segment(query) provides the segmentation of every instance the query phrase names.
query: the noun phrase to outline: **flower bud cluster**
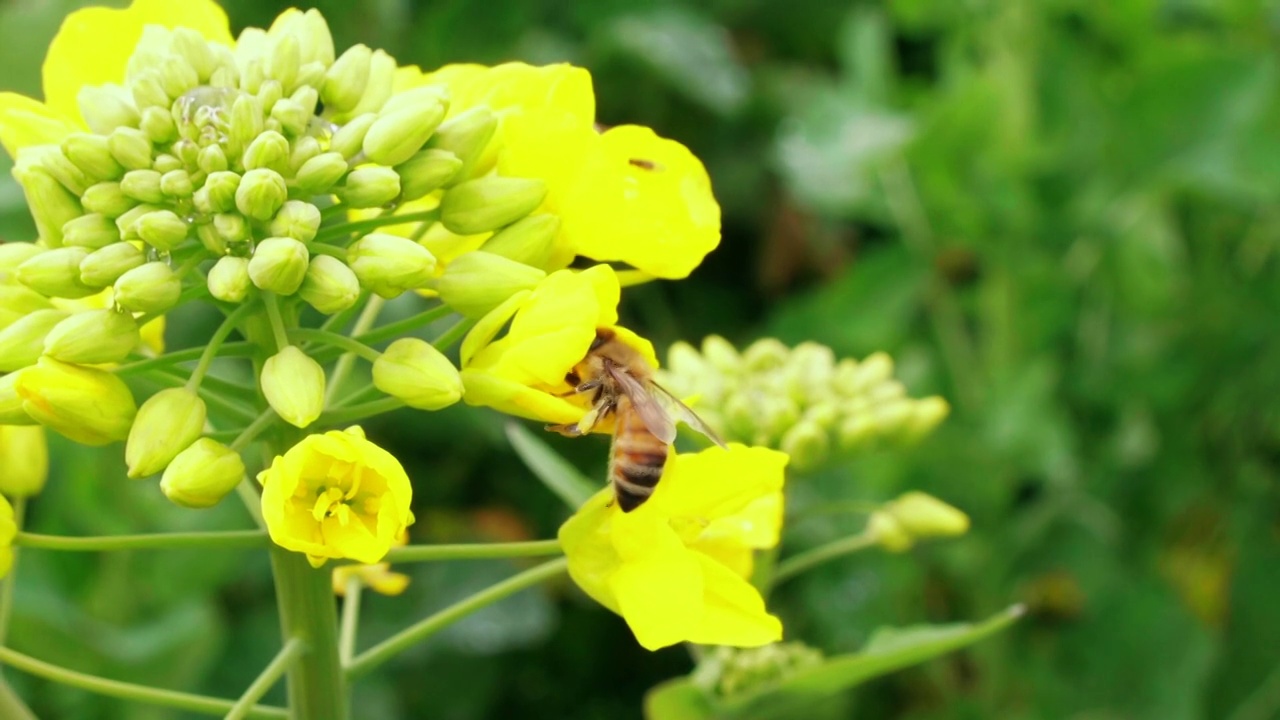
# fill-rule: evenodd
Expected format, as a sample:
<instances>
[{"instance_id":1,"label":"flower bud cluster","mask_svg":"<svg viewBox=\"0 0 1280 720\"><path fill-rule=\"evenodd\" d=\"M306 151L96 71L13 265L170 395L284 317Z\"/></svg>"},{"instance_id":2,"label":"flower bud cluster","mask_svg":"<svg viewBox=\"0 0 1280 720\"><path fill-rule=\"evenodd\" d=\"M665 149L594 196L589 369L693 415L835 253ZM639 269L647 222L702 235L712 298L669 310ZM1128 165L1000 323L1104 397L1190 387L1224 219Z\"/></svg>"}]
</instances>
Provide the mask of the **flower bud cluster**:
<instances>
[{"instance_id":1,"label":"flower bud cluster","mask_svg":"<svg viewBox=\"0 0 1280 720\"><path fill-rule=\"evenodd\" d=\"M860 361L836 358L830 348L809 342L790 348L775 339L762 339L740 352L718 335L704 339L700 352L687 343L676 343L670 350L668 367L662 375L663 383L675 394L693 399L695 411L727 440L777 448L791 455L794 466L802 470L819 466L835 450L858 451L878 443L901 444L918 440L936 427L948 415L949 407L941 397L909 398L902 383L893 378L893 362L886 353L875 353Z\"/></svg>"},{"instance_id":2,"label":"flower bud cluster","mask_svg":"<svg viewBox=\"0 0 1280 720\"><path fill-rule=\"evenodd\" d=\"M717 647L701 661L693 676L693 682L712 695L725 699L750 693L761 692L785 679L799 670L821 664L824 656L820 650L798 642L785 642L750 648Z\"/></svg>"}]
</instances>

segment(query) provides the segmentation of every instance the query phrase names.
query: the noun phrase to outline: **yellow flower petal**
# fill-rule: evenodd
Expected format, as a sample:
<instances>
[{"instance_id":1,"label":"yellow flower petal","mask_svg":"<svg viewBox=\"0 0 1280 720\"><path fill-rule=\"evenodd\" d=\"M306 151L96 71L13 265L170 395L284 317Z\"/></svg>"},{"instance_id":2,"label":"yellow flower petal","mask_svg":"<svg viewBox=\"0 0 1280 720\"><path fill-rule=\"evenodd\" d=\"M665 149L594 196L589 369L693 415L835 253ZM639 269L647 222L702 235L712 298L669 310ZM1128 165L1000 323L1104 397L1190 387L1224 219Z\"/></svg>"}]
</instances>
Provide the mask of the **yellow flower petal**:
<instances>
[{"instance_id":1,"label":"yellow flower petal","mask_svg":"<svg viewBox=\"0 0 1280 720\"><path fill-rule=\"evenodd\" d=\"M464 369L460 373L464 387L464 401L471 405L489 407L507 414L551 423L566 424L577 422L583 416L584 408L560 397L512 381L488 372Z\"/></svg>"},{"instance_id":2,"label":"yellow flower petal","mask_svg":"<svg viewBox=\"0 0 1280 720\"><path fill-rule=\"evenodd\" d=\"M744 579L724 566L703 555L697 555L703 580L704 595L702 599L703 614L696 628L687 638L691 642L712 645L732 645L738 647L755 647L782 640L782 628L780 620L766 612L763 600L759 592Z\"/></svg>"},{"instance_id":3,"label":"yellow flower petal","mask_svg":"<svg viewBox=\"0 0 1280 720\"><path fill-rule=\"evenodd\" d=\"M19 150L30 145L57 144L79 128L41 102L10 92L2 92L0 96L0 143L12 158L16 158Z\"/></svg>"},{"instance_id":4,"label":"yellow flower petal","mask_svg":"<svg viewBox=\"0 0 1280 720\"><path fill-rule=\"evenodd\" d=\"M82 86L120 83L124 80L126 64L142 37L145 25L156 25L167 28L185 27L198 31L208 40L229 45L233 42L225 12L212 0L135 0L129 8L120 10L102 7L83 8L68 15L50 46L43 67L43 86L46 103L55 114L67 118L80 118L76 97Z\"/></svg>"},{"instance_id":5,"label":"yellow flower petal","mask_svg":"<svg viewBox=\"0 0 1280 720\"><path fill-rule=\"evenodd\" d=\"M661 482L650 501L657 504L670 514L698 516L710 518L725 517L739 513L757 498L780 491L783 483L783 470L788 460L787 454L772 449L731 444L728 448L712 447L698 453L677 455L669 459Z\"/></svg>"},{"instance_id":6,"label":"yellow flower petal","mask_svg":"<svg viewBox=\"0 0 1280 720\"><path fill-rule=\"evenodd\" d=\"M696 634L702 621L703 576L697 560L692 554L679 550L656 552L645 559L621 565L609 580L609 586L616 598L621 614L643 648L654 650L680 642Z\"/></svg>"}]
</instances>

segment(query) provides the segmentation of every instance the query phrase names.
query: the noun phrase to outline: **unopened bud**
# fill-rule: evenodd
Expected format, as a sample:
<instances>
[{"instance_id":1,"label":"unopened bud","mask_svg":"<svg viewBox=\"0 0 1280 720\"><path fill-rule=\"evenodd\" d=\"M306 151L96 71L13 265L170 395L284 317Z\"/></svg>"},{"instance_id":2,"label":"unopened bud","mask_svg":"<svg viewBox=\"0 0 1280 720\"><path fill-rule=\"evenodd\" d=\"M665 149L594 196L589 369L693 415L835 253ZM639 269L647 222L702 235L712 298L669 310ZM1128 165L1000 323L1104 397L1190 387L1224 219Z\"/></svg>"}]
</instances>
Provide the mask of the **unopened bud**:
<instances>
[{"instance_id":1,"label":"unopened bud","mask_svg":"<svg viewBox=\"0 0 1280 720\"><path fill-rule=\"evenodd\" d=\"M188 172L182 168L164 173L161 178L161 190L163 194L171 198L190 198L194 191L194 186Z\"/></svg>"},{"instance_id":2,"label":"unopened bud","mask_svg":"<svg viewBox=\"0 0 1280 720\"><path fill-rule=\"evenodd\" d=\"M339 259L325 255L319 255L311 259L304 279L298 290L298 295L318 311L325 314L333 314L353 306L360 294L360 283L354 272Z\"/></svg>"},{"instance_id":3,"label":"unopened bud","mask_svg":"<svg viewBox=\"0 0 1280 720\"><path fill-rule=\"evenodd\" d=\"M74 219L65 224L62 229L64 245L95 249L117 242L121 239L118 228L112 220L99 213L90 213Z\"/></svg>"},{"instance_id":4,"label":"unopened bud","mask_svg":"<svg viewBox=\"0 0 1280 720\"><path fill-rule=\"evenodd\" d=\"M166 94L172 98L179 98L197 86L200 80L197 71L180 56L170 54L160 65L158 76Z\"/></svg>"},{"instance_id":5,"label":"unopened bud","mask_svg":"<svg viewBox=\"0 0 1280 720\"><path fill-rule=\"evenodd\" d=\"M211 176L215 173L228 170L229 165L225 153L220 145L215 144L211 144L200 149L197 159L197 165L200 170Z\"/></svg>"},{"instance_id":6,"label":"unopened bud","mask_svg":"<svg viewBox=\"0 0 1280 720\"><path fill-rule=\"evenodd\" d=\"M869 413L862 412L847 417L840 423L837 433L841 447L846 450L855 450L866 446L878 437L878 428L874 419Z\"/></svg>"},{"instance_id":7,"label":"unopened bud","mask_svg":"<svg viewBox=\"0 0 1280 720\"><path fill-rule=\"evenodd\" d=\"M407 201L416 200L441 187L457 175L463 166L463 162L449 151L437 149L426 149L417 153L407 161L396 166L395 170L401 180L401 199Z\"/></svg>"},{"instance_id":8,"label":"unopened bud","mask_svg":"<svg viewBox=\"0 0 1280 720\"><path fill-rule=\"evenodd\" d=\"M281 82L275 79L269 79L264 81L257 93L257 97L262 108L269 109L284 96L284 88ZM265 126L268 131L276 130L272 126L272 120L268 118L265 122Z\"/></svg>"},{"instance_id":9,"label":"unopened bud","mask_svg":"<svg viewBox=\"0 0 1280 720\"><path fill-rule=\"evenodd\" d=\"M400 178L392 168L377 166L356 168L349 173L343 186L337 189L337 194L351 208L372 208L381 207L396 199L400 193Z\"/></svg>"},{"instance_id":10,"label":"unopened bud","mask_svg":"<svg viewBox=\"0 0 1280 720\"><path fill-rule=\"evenodd\" d=\"M248 266L249 276L258 288L282 295L290 295L297 291L305 276L308 266L309 254L305 245L296 239L284 237L266 238L258 244Z\"/></svg>"},{"instance_id":11,"label":"unopened bud","mask_svg":"<svg viewBox=\"0 0 1280 720\"><path fill-rule=\"evenodd\" d=\"M16 383L22 371L0 374L0 426L29 426L39 424L36 420L27 414L23 407L23 399L17 394Z\"/></svg>"},{"instance_id":12,"label":"unopened bud","mask_svg":"<svg viewBox=\"0 0 1280 720\"><path fill-rule=\"evenodd\" d=\"M12 426L0 425L0 495L12 498L23 498L36 495L42 490L47 480L49 468L48 447L44 429L38 426Z\"/></svg>"},{"instance_id":13,"label":"unopened bud","mask_svg":"<svg viewBox=\"0 0 1280 720\"><path fill-rule=\"evenodd\" d=\"M305 243L313 239L317 232L321 223L321 213L316 206L308 202L292 200L286 202L272 220L270 226L271 235L281 237L290 237Z\"/></svg>"},{"instance_id":14,"label":"unopened bud","mask_svg":"<svg viewBox=\"0 0 1280 720\"><path fill-rule=\"evenodd\" d=\"M364 94L369 74L372 51L369 47L359 44L349 48L332 64L326 73L321 93L321 98L326 107L337 113L344 113L354 108Z\"/></svg>"},{"instance_id":15,"label":"unopened bud","mask_svg":"<svg viewBox=\"0 0 1280 720\"><path fill-rule=\"evenodd\" d=\"M0 372L13 372L34 364L43 353L45 337L61 322L70 315L65 311L53 309L35 311L19 319L0 331Z\"/></svg>"},{"instance_id":16,"label":"unopened bud","mask_svg":"<svg viewBox=\"0 0 1280 720\"><path fill-rule=\"evenodd\" d=\"M189 225L170 210L159 210L145 214L137 220L134 226L134 230L140 238L153 247L163 251L171 250L186 239L189 229Z\"/></svg>"},{"instance_id":17,"label":"unopened bud","mask_svg":"<svg viewBox=\"0 0 1280 720\"><path fill-rule=\"evenodd\" d=\"M923 437L934 430L949 414L950 406L943 398L936 396L931 396L912 403L911 415L902 429L902 441L907 442L913 442Z\"/></svg>"},{"instance_id":18,"label":"unopened bud","mask_svg":"<svg viewBox=\"0 0 1280 720\"><path fill-rule=\"evenodd\" d=\"M245 467L239 454L227 446L208 438L200 438L172 459L165 470L160 483L161 490L169 500L181 506L196 509L211 507L234 490L244 477Z\"/></svg>"},{"instance_id":19,"label":"unopened bud","mask_svg":"<svg viewBox=\"0 0 1280 720\"><path fill-rule=\"evenodd\" d=\"M246 171L239 185L235 196L236 206L242 214L257 220L264 221L271 219L287 199L288 192L284 178L277 172L264 168Z\"/></svg>"},{"instance_id":20,"label":"unopened bud","mask_svg":"<svg viewBox=\"0 0 1280 720\"><path fill-rule=\"evenodd\" d=\"M62 244L61 228L69 221L82 214L82 209L75 196L41 167L28 165L23 162L25 151L19 153L19 160L12 173L22 187L40 238L50 247L56 247Z\"/></svg>"},{"instance_id":21,"label":"unopened bud","mask_svg":"<svg viewBox=\"0 0 1280 720\"><path fill-rule=\"evenodd\" d=\"M91 213L97 213L109 218L116 218L123 214L137 205L137 201L124 194L118 182L102 182L89 187L81 198L84 211Z\"/></svg>"},{"instance_id":22,"label":"unopened bud","mask_svg":"<svg viewBox=\"0 0 1280 720\"><path fill-rule=\"evenodd\" d=\"M41 357L35 366L27 368L17 375L16 389L23 402L23 408L30 417L76 442L87 445L103 445L126 438L136 412L136 406L128 387L111 372L64 363L48 357Z\"/></svg>"},{"instance_id":23,"label":"unopened bud","mask_svg":"<svg viewBox=\"0 0 1280 720\"><path fill-rule=\"evenodd\" d=\"M243 165L248 170L267 168L280 173L287 172L288 167L289 145L285 137L276 131L264 131L253 140L245 151L243 158Z\"/></svg>"},{"instance_id":24,"label":"unopened bud","mask_svg":"<svg viewBox=\"0 0 1280 720\"><path fill-rule=\"evenodd\" d=\"M108 138L104 136L84 133L75 133L62 142L62 153L93 182L118 179L124 172L124 168L115 160L110 151Z\"/></svg>"},{"instance_id":25,"label":"unopened bud","mask_svg":"<svg viewBox=\"0 0 1280 720\"><path fill-rule=\"evenodd\" d=\"M170 50L195 71L199 82L207 82L218 66L218 60L216 55L209 44L199 32L186 27L179 27L172 30L170 42Z\"/></svg>"},{"instance_id":26,"label":"unopened bud","mask_svg":"<svg viewBox=\"0 0 1280 720\"><path fill-rule=\"evenodd\" d=\"M80 247L63 247L46 251L22 263L17 269L15 275L19 282L31 289L49 297L70 298L81 298L96 293L97 289L88 286L80 280L79 265L90 254L87 249Z\"/></svg>"},{"instance_id":27,"label":"unopened bud","mask_svg":"<svg viewBox=\"0 0 1280 720\"><path fill-rule=\"evenodd\" d=\"M387 166L397 165L406 161L421 149L424 144L444 118L447 104L437 95L426 95L421 100L392 111L383 111L364 137L362 146L365 155L374 162Z\"/></svg>"},{"instance_id":28,"label":"unopened bud","mask_svg":"<svg viewBox=\"0 0 1280 720\"><path fill-rule=\"evenodd\" d=\"M768 372L779 369L786 365L791 355L790 349L780 341L774 338L765 338L756 341L746 348L742 355L743 366L748 372L759 373Z\"/></svg>"},{"instance_id":29,"label":"unopened bud","mask_svg":"<svg viewBox=\"0 0 1280 720\"><path fill-rule=\"evenodd\" d=\"M0 286L16 279L14 273L21 264L32 258L45 252L45 248L30 242L6 242L0 244Z\"/></svg>"},{"instance_id":30,"label":"unopened bud","mask_svg":"<svg viewBox=\"0 0 1280 720\"><path fill-rule=\"evenodd\" d=\"M860 363L849 360L842 360L837 367L833 379L833 384L838 392L845 397L855 397L890 379L893 373L893 361L887 353L877 352L864 358Z\"/></svg>"},{"instance_id":31,"label":"unopened bud","mask_svg":"<svg viewBox=\"0 0 1280 720\"><path fill-rule=\"evenodd\" d=\"M481 157L493 136L497 127L497 118L491 110L483 106L478 106L461 113L440 125L427 143L428 148L446 150L452 153L462 161L464 167L458 177L466 178L475 167L477 161Z\"/></svg>"},{"instance_id":32,"label":"unopened bud","mask_svg":"<svg viewBox=\"0 0 1280 720\"><path fill-rule=\"evenodd\" d=\"M94 251L84 258L79 265L81 281L89 287L99 288L111 285L124 273L143 264L146 260L143 252L130 242L117 242Z\"/></svg>"},{"instance_id":33,"label":"unopened bud","mask_svg":"<svg viewBox=\"0 0 1280 720\"><path fill-rule=\"evenodd\" d=\"M463 385L458 371L442 353L429 343L417 338L402 338L392 343L373 365L373 383L380 391L404 401L410 407L426 410L437 410L456 403L462 397Z\"/></svg>"},{"instance_id":34,"label":"unopened bud","mask_svg":"<svg viewBox=\"0 0 1280 720\"><path fill-rule=\"evenodd\" d=\"M816 467L827 457L830 443L826 431L814 421L802 420L784 432L778 447L790 456L795 469L802 471Z\"/></svg>"},{"instance_id":35,"label":"unopened bud","mask_svg":"<svg viewBox=\"0 0 1280 720\"><path fill-rule=\"evenodd\" d=\"M313 110L309 110L300 102L291 98L282 98L271 107L270 117L280 124L281 132L291 137L296 137L304 133L312 117L314 117Z\"/></svg>"},{"instance_id":36,"label":"unopened bud","mask_svg":"<svg viewBox=\"0 0 1280 720\"><path fill-rule=\"evenodd\" d=\"M540 205L546 194L546 184L540 179L491 176L461 183L450 189L445 195L441 205L441 220L446 229L460 235L473 235L501 228L527 215Z\"/></svg>"},{"instance_id":37,"label":"unopened bud","mask_svg":"<svg viewBox=\"0 0 1280 720\"><path fill-rule=\"evenodd\" d=\"M702 354L710 365L726 375L737 375L742 369L742 358L732 344L722 337L716 335L712 335L705 338L702 344Z\"/></svg>"},{"instance_id":38,"label":"unopened bud","mask_svg":"<svg viewBox=\"0 0 1280 720\"><path fill-rule=\"evenodd\" d=\"M17 283L6 283L0 280L0 330L32 312L39 310L52 309L54 305L50 299Z\"/></svg>"},{"instance_id":39,"label":"unopened bud","mask_svg":"<svg viewBox=\"0 0 1280 720\"><path fill-rule=\"evenodd\" d=\"M232 243L243 242L249 239L251 232L249 224L243 216L237 213L220 213L214 216L212 225L217 236L223 243Z\"/></svg>"},{"instance_id":40,"label":"unopened bud","mask_svg":"<svg viewBox=\"0 0 1280 720\"><path fill-rule=\"evenodd\" d=\"M171 99L166 93L160 80L156 73L150 72L130 79L128 84L135 106L142 112L149 108L158 107L166 108L170 105Z\"/></svg>"},{"instance_id":41,"label":"unopened bud","mask_svg":"<svg viewBox=\"0 0 1280 720\"><path fill-rule=\"evenodd\" d=\"M318 363L295 346L287 346L265 362L260 379L260 386L269 404L282 419L299 428L306 428L320 416L324 406L325 376L323 369Z\"/></svg>"},{"instance_id":42,"label":"unopened bud","mask_svg":"<svg viewBox=\"0 0 1280 720\"><path fill-rule=\"evenodd\" d=\"M267 67L267 75L276 80L284 87L291 87L296 80L301 63L301 53L298 38L292 34L286 34L279 38L270 55Z\"/></svg>"},{"instance_id":43,"label":"unopened bud","mask_svg":"<svg viewBox=\"0 0 1280 720\"><path fill-rule=\"evenodd\" d=\"M328 192L349 170L349 165L343 156L337 152L326 152L304 162L298 170L295 177L295 182L299 192L306 196L312 196Z\"/></svg>"},{"instance_id":44,"label":"unopened bud","mask_svg":"<svg viewBox=\"0 0 1280 720\"><path fill-rule=\"evenodd\" d=\"M152 164L152 146L151 141L143 131L129 127L117 127L108 138L108 148L113 158L127 170L138 170L149 169Z\"/></svg>"},{"instance_id":45,"label":"unopened bud","mask_svg":"<svg viewBox=\"0 0 1280 720\"><path fill-rule=\"evenodd\" d=\"M113 363L123 360L141 341L138 325L131 314L108 309L98 309L76 313L58 323L45 337L43 345L43 354L64 362L80 364L92 364Z\"/></svg>"},{"instance_id":46,"label":"unopened bud","mask_svg":"<svg viewBox=\"0 0 1280 720\"><path fill-rule=\"evenodd\" d=\"M140 204L129 210L115 219L115 223L122 239L127 240L141 240L137 232L137 222L147 214L163 209L157 205L145 204Z\"/></svg>"},{"instance_id":47,"label":"unopened bud","mask_svg":"<svg viewBox=\"0 0 1280 720\"><path fill-rule=\"evenodd\" d=\"M223 213L236 209L237 193L241 183L241 176L233 171L223 171L211 172L201 189L195 193L195 201L198 208L204 213Z\"/></svg>"},{"instance_id":48,"label":"unopened bud","mask_svg":"<svg viewBox=\"0 0 1280 720\"><path fill-rule=\"evenodd\" d=\"M485 252L496 254L533 267L543 267L549 260L560 225L559 216L547 213L538 213L524 218L502 229L487 240L481 248Z\"/></svg>"},{"instance_id":49,"label":"unopened bud","mask_svg":"<svg viewBox=\"0 0 1280 720\"><path fill-rule=\"evenodd\" d=\"M143 203L156 204L164 202L165 198L160 185L162 175L158 171L147 169L142 170L131 170L125 174L120 184L122 192L127 196Z\"/></svg>"},{"instance_id":50,"label":"unopened bud","mask_svg":"<svg viewBox=\"0 0 1280 720\"><path fill-rule=\"evenodd\" d=\"M181 292L181 281L165 262L153 261L132 269L120 276L114 284L114 300L120 306L134 312L151 313L158 313L166 311L178 303Z\"/></svg>"},{"instance_id":51,"label":"unopened bud","mask_svg":"<svg viewBox=\"0 0 1280 720\"><path fill-rule=\"evenodd\" d=\"M92 132L101 135L107 135L119 127L134 127L138 124L140 116L133 104L131 96L122 87L112 84L82 86L76 96L81 115Z\"/></svg>"},{"instance_id":52,"label":"unopened bud","mask_svg":"<svg viewBox=\"0 0 1280 720\"><path fill-rule=\"evenodd\" d=\"M219 259L210 270L207 279L207 287L214 298L225 302L236 303L242 302L247 295L250 284L248 266L250 261L246 258L231 256L224 256Z\"/></svg>"},{"instance_id":53,"label":"unopened bud","mask_svg":"<svg viewBox=\"0 0 1280 720\"><path fill-rule=\"evenodd\" d=\"M242 152L264 129L263 109L260 101L252 95L242 94L236 98L232 106L229 136L229 141L232 147Z\"/></svg>"},{"instance_id":54,"label":"unopened bud","mask_svg":"<svg viewBox=\"0 0 1280 720\"><path fill-rule=\"evenodd\" d=\"M166 145L178 138L178 129L169 109L164 107L149 107L142 111L139 127L153 145Z\"/></svg>"},{"instance_id":55,"label":"unopened bud","mask_svg":"<svg viewBox=\"0 0 1280 720\"><path fill-rule=\"evenodd\" d=\"M195 392L184 388L168 388L160 391L144 402L138 411L126 443L125 454L129 478L143 478L159 472L167 467L174 458L199 438L203 430L207 415L205 403Z\"/></svg>"},{"instance_id":56,"label":"unopened bud","mask_svg":"<svg viewBox=\"0 0 1280 720\"><path fill-rule=\"evenodd\" d=\"M359 279L362 286L385 298L395 297L404 291L421 287L431 280L436 264L435 257L423 246L407 238L383 233L370 233L353 244L348 250L347 262Z\"/></svg>"},{"instance_id":57,"label":"unopened bud","mask_svg":"<svg viewBox=\"0 0 1280 720\"><path fill-rule=\"evenodd\" d=\"M395 59L384 51L379 49L372 52L367 82L364 86L364 90L360 100L350 112L352 116L373 112L377 112L382 109L394 92L394 85L398 67Z\"/></svg>"},{"instance_id":58,"label":"unopened bud","mask_svg":"<svg viewBox=\"0 0 1280 720\"><path fill-rule=\"evenodd\" d=\"M289 160L290 173L295 176L306 162L321 154L323 150L318 139L309 135L296 138L292 145Z\"/></svg>"},{"instance_id":59,"label":"unopened bud","mask_svg":"<svg viewBox=\"0 0 1280 720\"><path fill-rule=\"evenodd\" d=\"M532 290L547 275L544 271L488 252L476 251L459 256L447 265L436 286L442 301L466 317L480 318L521 290Z\"/></svg>"}]
</instances>

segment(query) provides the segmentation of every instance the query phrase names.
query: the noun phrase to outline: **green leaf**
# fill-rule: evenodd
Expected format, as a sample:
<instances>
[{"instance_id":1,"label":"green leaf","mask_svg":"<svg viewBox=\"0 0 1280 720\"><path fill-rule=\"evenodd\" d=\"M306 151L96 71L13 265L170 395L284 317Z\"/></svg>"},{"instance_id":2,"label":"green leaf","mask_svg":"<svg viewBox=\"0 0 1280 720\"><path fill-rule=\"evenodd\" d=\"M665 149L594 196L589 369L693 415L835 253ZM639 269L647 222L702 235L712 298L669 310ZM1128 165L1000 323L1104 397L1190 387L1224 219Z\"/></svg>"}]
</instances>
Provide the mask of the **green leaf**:
<instances>
[{"instance_id":1,"label":"green leaf","mask_svg":"<svg viewBox=\"0 0 1280 720\"><path fill-rule=\"evenodd\" d=\"M514 422L506 424L506 433L514 449L529 469L554 493L575 510L587 501L597 490L597 486L581 474L572 464L556 453L551 448L522 425Z\"/></svg>"},{"instance_id":2,"label":"green leaf","mask_svg":"<svg viewBox=\"0 0 1280 720\"><path fill-rule=\"evenodd\" d=\"M709 697L686 677L680 677L666 682L653 688L646 694L644 712L647 720L702 720L715 717L715 710Z\"/></svg>"}]
</instances>

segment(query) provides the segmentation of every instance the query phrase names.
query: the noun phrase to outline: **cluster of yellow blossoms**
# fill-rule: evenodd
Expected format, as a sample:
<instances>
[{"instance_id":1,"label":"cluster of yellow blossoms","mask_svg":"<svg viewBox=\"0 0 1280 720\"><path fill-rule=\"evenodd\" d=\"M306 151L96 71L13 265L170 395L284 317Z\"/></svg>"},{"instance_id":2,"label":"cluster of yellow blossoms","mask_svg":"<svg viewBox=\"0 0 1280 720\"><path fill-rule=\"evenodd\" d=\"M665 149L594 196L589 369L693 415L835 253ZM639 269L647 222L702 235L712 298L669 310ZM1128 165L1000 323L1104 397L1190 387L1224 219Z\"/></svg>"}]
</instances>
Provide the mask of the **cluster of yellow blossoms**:
<instances>
[{"instance_id":1,"label":"cluster of yellow blossoms","mask_svg":"<svg viewBox=\"0 0 1280 720\"><path fill-rule=\"evenodd\" d=\"M459 401L556 424L576 422L586 410L585 399L568 397L565 376L583 360L598 329L610 328L657 365L651 344L618 325L619 274L608 264L570 270L575 259L623 264L631 280L686 277L719 242L719 211L702 164L683 146L636 125L598 129L590 76L582 68L458 65L427 73L359 44L338 55L320 13L289 10L266 31L249 29L233 40L224 12L210 0L135 0L129 9L88 8L69 15L44 62L44 101L0 92L0 143L11 154L38 228L38 241L0 245L0 448L0 472L27 466L43 478L44 427L85 445L123 441L130 477L163 476L159 486L170 499L189 508L213 505L245 480L244 452L268 426L297 441L260 474L261 514L274 542L322 564L331 557L378 563L412 523L412 485L399 463L356 428L318 432L362 418L332 391L355 356L371 362L372 386L360 395L431 411ZM773 450L733 445L671 457L652 501L624 514L602 489L559 532L572 577L588 594L627 619L642 644L653 649L681 641L757 646L781 638L781 627L748 581L753 551L778 544L786 455ZM367 326L340 336L355 311L409 291L436 299L474 325L464 337L456 366L439 347L413 337L361 340ZM203 300L227 317L200 355L162 354L162 320L174 307ZM237 406L207 371L221 357L253 360L258 387ZM0 501L0 548L14 534L8 504ZM320 328L301 326L303 304L330 319ZM232 331L246 338L236 354L220 352ZM167 386L154 392L140 378ZM0 491L20 495L6 479Z\"/></svg>"}]
</instances>

